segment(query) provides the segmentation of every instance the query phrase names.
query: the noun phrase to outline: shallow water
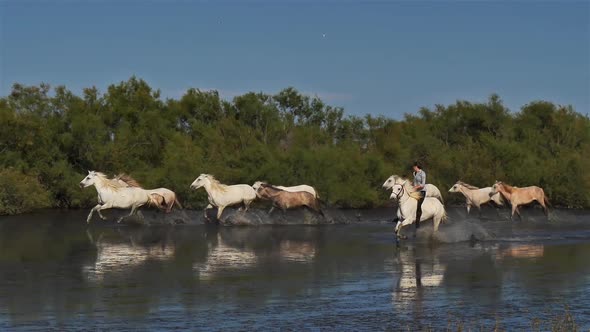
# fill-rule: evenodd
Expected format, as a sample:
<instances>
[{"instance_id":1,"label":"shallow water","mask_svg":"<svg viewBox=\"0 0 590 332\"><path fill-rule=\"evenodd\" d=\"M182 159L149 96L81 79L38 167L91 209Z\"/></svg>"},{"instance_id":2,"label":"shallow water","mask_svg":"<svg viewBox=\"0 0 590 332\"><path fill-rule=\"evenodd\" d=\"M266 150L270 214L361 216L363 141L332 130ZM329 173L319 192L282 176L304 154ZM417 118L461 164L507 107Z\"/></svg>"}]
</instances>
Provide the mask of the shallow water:
<instances>
[{"instance_id":1,"label":"shallow water","mask_svg":"<svg viewBox=\"0 0 590 332\"><path fill-rule=\"evenodd\" d=\"M112 330L234 330L271 330L281 328L289 330L388 330L432 328L439 329L460 321L475 327L499 325L511 329L530 329L533 318L548 320L563 313L566 304L582 330L590 328L590 228L587 214L570 215L560 223L532 220L511 223L505 220L454 217L452 222L441 227L441 238L432 242L428 224L421 228L416 239L404 241L398 250L392 238L393 225L378 213L363 212L362 222L346 225L231 227L191 225L136 227L97 222L87 227L83 212L48 213L0 218L0 330L66 330L89 329ZM487 240L448 243L471 238L465 228L486 233Z\"/></svg>"}]
</instances>

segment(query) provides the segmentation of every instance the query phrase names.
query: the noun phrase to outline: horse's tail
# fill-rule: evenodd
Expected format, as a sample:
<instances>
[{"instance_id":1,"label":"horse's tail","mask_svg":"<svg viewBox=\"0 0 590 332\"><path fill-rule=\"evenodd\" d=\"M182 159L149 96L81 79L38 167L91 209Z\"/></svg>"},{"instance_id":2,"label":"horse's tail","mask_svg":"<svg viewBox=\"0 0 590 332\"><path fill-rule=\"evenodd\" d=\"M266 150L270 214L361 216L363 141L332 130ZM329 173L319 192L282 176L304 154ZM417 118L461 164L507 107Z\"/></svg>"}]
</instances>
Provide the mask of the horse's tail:
<instances>
[{"instance_id":1,"label":"horse's tail","mask_svg":"<svg viewBox=\"0 0 590 332\"><path fill-rule=\"evenodd\" d=\"M184 209L183 207L177 198L175 196L174 202L180 209Z\"/></svg>"},{"instance_id":2,"label":"horse's tail","mask_svg":"<svg viewBox=\"0 0 590 332\"><path fill-rule=\"evenodd\" d=\"M547 195L543 192L543 196L544 202L547 206L551 206L551 204L548 198L547 199Z\"/></svg>"},{"instance_id":3,"label":"horse's tail","mask_svg":"<svg viewBox=\"0 0 590 332\"><path fill-rule=\"evenodd\" d=\"M444 205L444 200L441 193L440 192L439 190L439 194L437 198L438 198L443 205Z\"/></svg>"},{"instance_id":4,"label":"horse's tail","mask_svg":"<svg viewBox=\"0 0 590 332\"><path fill-rule=\"evenodd\" d=\"M549 200L544 192L545 191L541 191L543 192L543 200L545 204L544 209L545 214L548 215L549 211L548 212L548 207L551 205L549 201Z\"/></svg>"},{"instance_id":5,"label":"horse's tail","mask_svg":"<svg viewBox=\"0 0 590 332\"><path fill-rule=\"evenodd\" d=\"M448 216L446 211L443 207L443 215L441 219L441 224L443 224L447 222L448 220Z\"/></svg>"},{"instance_id":6,"label":"horse's tail","mask_svg":"<svg viewBox=\"0 0 590 332\"><path fill-rule=\"evenodd\" d=\"M429 188L427 190L427 197L429 190L432 194L432 197L437 198L444 206L444 200L442 196L442 194L438 188L438 187L435 186L431 184L428 185Z\"/></svg>"}]
</instances>

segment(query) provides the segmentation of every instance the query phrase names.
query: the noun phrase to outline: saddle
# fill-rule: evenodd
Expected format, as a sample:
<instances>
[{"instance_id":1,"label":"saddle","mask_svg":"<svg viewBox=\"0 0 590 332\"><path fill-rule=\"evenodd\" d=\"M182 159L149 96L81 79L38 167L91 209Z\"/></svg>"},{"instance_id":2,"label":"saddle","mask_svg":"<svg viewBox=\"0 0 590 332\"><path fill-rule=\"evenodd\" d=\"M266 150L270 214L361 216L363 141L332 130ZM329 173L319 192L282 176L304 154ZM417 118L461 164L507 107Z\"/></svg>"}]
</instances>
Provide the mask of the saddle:
<instances>
[{"instance_id":1,"label":"saddle","mask_svg":"<svg viewBox=\"0 0 590 332\"><path fill-rule=\"evenodd\" d=\"M420 192L410 192L409 195L410 197L415 199L418 200L422 197Z\"/></svg>"}]
</instances>

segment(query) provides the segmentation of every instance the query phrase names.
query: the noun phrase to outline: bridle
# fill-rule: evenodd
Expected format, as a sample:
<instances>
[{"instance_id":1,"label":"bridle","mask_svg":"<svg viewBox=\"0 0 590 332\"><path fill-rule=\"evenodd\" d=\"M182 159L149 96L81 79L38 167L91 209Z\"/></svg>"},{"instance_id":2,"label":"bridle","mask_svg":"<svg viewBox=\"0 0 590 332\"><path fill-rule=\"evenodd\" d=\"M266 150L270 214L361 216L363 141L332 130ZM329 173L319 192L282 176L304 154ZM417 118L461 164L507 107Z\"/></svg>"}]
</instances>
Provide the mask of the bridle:
<instances>
[{"instance_id":1,"label":"bridle","mask_svg":"<svg viewBox=\"0 0 590 332\"><path fill-rule=\"evenodd\" d=\"M400 185L401 189L399 193L395 194L396 200L399 202L400 197L405 193L405 189L404 186L405 182L402 184L394 184L394 186L396 185Z\"/></svg>"}]
</instances>

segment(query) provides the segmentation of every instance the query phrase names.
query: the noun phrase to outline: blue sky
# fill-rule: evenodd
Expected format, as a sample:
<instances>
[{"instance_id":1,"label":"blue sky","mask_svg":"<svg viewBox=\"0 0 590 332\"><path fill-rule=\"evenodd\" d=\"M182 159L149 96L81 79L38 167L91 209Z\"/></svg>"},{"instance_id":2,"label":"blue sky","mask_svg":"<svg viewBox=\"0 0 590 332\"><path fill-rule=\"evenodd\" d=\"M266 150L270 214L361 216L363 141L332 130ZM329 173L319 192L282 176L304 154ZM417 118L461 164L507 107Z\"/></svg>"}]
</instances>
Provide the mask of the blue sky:
<instances>
[{"instance_id":1,"label":"blue sky","mask_svg":"<svg viewBox=\"0 0 590 332\"><path fill-rule=\"evenodd\" d=\"M441 1L194 1L0 1L0 95L7 96L13 83L65 85L78 94L83 87L96 86L104 92L108 85L136 75L162 91L163 96L178 97L189 87L219 90L226 99L248 91L276 92L290 85L309 95L318 95L330 104L344 107L349 114L363 115L367 113L399 118L405 113L415 113L420 107L451 103L457 100L485 101L491 93L498 93L512 111L517 111L524 103L541 99L574 106L579 113L590 113L590 1L533 2Z\"/></svg>"}]
</instances>

